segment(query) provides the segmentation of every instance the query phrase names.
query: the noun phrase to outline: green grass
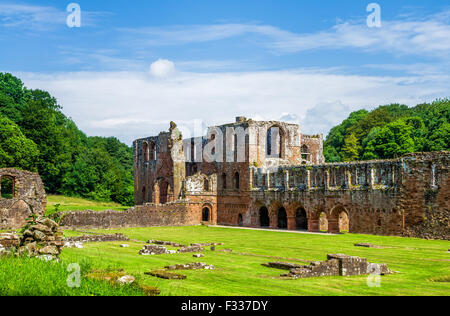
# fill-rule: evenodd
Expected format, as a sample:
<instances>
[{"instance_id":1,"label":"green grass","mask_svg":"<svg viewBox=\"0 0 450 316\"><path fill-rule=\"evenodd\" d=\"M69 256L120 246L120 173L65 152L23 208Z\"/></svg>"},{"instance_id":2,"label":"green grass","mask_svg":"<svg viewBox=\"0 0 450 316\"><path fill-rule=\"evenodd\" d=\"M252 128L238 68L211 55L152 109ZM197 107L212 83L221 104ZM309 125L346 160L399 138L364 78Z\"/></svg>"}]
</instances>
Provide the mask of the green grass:
<instances>
[{"instance_id":1,"label":"green grass","mask_svg":"<svg viewBox=\"0 0 450 316\"><path fill-rule=\"evenodd\" d=\"M450 247L449 241L435 241L407 238L349 234L328 236L267 231L244 230L216 227L196 226L188 227L132 228L116 230L101 230L95 231L109 233L120 232L137 241L129 241L130 248L119 248L120 242L98 243L85 244L85 249L64 249L62 256L64 262L78 262L89 257L94 267L102 268L110 266L120 267L140 278L142 283L160 288L162 295L260 295L264 296L295 295L450 295L450 284L445 282L450 274L450 255L446 252ZM309 261L324 260L329 253L337 253L365 257L372 263L387 263L390 269L399 272L392 275L381 276L381 287L369 287L366 282L367 276L341 277L330 277L290 280L283 280L278 277L283 271L264 267L260 264L270 261L284 261L302 263ZM214 252L207 248L204 258L193 258L191 254L180 254L149 256L139 256L138 252L148 239L167 240L186 244L198 242L224 242L224 246L217 246ZM187 280L165 280L143 274L168 265L199 261L214 265L216 270L203 270L183 271ZM354 247L354 243L365 242L387 247L381 249ZM234 252L230 253L217 251L230 247ZM66 231L67 235L75 235L75 232Z\"/></svg>"},{"instance_id":2,"label":"green grass","mask_svg":"<svg viewBox=\"0 0 450 316\"><path fill-rule=\"evenodd\" d=\"M145 295L143 291L135 285L116 285L106 281L89 278L83 275L81 277L80 287L68 287L67 280L74 271L67 271L68 264L64 262L45 262L36 258L18 257L2 257L0 260L0 296L140 296ZM86 272L90 270L88 261L80 262L81 271Z\"/></svg>"},{"instance_id":3,"label":"green grass","mask_svg":"<svg viewBox=\"0 0 450 316\"><path fill-rule=\"evenodd\" d=\"M54 213L56 209L63 212L70 211L76 211L91 210L96 211L111 210L109 209L121 211L125 210L129 208L129 206L123 206L117 203L111 202L101 202L89 200L81 198L71 197L56 195L47 195L47 210L46 214L48 215Z\"/></svg>"}]
</instances>

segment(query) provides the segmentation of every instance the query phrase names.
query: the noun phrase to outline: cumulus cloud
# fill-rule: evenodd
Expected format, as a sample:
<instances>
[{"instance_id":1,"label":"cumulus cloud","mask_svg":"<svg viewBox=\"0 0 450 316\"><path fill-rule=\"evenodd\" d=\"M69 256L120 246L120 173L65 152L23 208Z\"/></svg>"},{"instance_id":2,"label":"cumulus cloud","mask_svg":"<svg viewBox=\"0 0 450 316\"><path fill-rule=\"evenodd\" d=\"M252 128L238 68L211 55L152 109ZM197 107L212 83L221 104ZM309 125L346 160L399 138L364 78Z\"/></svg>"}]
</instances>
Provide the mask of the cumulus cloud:
<instances>
[{"instance_id":1,"label":"cumulus cloud","mask_svg":"<svg viewBox=\"0 0 450 316\"><path fill-rule=\"evenodd\" d=\"M158 59L158 60L152 63L150 67L150 73L155 77L161 78L166 77L174 73L175 71L175 64L171 61L164 59Z\"/></svg>"},{"instance_id":2,"label":"cumulus cloud","mask_svg":"<svg viewBox=\"0 0 450 316\"><path fill-rule=\"evenodd\" d=\"M360 76L296 70L237 73L213 73L205 74L181 72L174 76L163 78L153 78L142 72L106 72L96 73L86 72L46 74L16 73L28 87L46 89L59 100L65 114L73 118L80 128L89 135L116 136L126 143L130 143L134 139L157 134L163 130L167 130L171 119L181 125L192 126L195 120L201 120L204 126L232 122L235 116L242 115L250 118L302 120L305 132L311 133L325 132L353 110L396 102L413 105L440 97L450 96L449 75L390 77Z\"/></svg>"}]
</instances>

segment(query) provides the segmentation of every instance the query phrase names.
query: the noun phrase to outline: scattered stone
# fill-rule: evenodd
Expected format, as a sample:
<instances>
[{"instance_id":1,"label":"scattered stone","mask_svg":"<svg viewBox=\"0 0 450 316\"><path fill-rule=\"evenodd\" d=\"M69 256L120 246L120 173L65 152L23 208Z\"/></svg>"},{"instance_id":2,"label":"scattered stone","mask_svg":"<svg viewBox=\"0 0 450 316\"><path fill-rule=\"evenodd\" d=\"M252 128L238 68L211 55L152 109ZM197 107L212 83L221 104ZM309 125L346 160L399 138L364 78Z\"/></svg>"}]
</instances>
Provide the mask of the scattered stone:
<instances>
[{"instance_id":1,"label":"scattered stone","mask_svg":"<svg viewBox=\"0 0 450 316\"><path fill-rule=\"evenodd\" d=\"M127 244L121 244L120 247L123 248L127 248L130 246Z\"/></svg>"},{"instance_id":2,"label":"scattered stone","mask_svg":"<svg viewBox=\"0 0 450 316\"><path fill-rule=\"evenodd\" d=\"M166 270L196 270L203 269L210 270L214 269L214 266L212 265L208 265L205 263L197 262L193 262L195 263L179 264L168 266L165 267Z\"/></svg>"},{"instance_id":3,"label":"scattered stone","mask_svg":"<svg viewBox=\"0 0 450 316\"><path fill-rule=\"evenodd\" d=\"M124 241L129 241L128 237L120 233L119 233L114 234L92 235L84 235L75 237L71 237L64 239L68 242L80 242L84 243L93 242L103 242Z\"/></svg>"},{"instance_id":4,"label":"scattered stone","mask_svg":"<svg viewBox=\"0 0 450 316\"><path fill-rule=\"evenodd\" d=\"M270 268L282 269L283 270L288 270L300 268L302 267L302 265L290 263L282 262L271 262L267 263L263 263L262 265Z\"/></svg>"},{"instance_id":5,"label":"scattered stone","mask_svg":"<svg viewBox=\"0 0 450 316\"><path fill-rule=\"evenodd\" d=\"M147 296L156 296L160 294L160 290L156 287L151 286L147 285L140 285L140 287L144 292Z\"/></svg>"},{"instance_id":6,"label":"scattered stone","mask_svg":"<svg viewBox=\"0 0 450 316\"><path fill-rule=\"evenodd\" d=\"M27 222L27 225L23 228L24 232L20 237L13 234L7 233L0 234L0 243L3 248L8 248L11 250L6 252L8 254L25 255L31 257L38 257L46 256L43 258L50 260L50 256L53 259L57 259L64 244L62 231L59 228L58 224L49 218L41 217L36 218L30 217Z\"/></svg>"},{"instance_id":7,"label":"scattered stone","mask_svg":"<svg viewBox=\"0 0 450 316\"><path fill-rule=\"evenodd\" d=\"M230 253L234 250L226 248L225 249L217 250L221 252L223 252Z\"/></svg>"},{"instance_id":8,"label":"scattered stone","mask_svg":"<svg viewBox=\"0 0 450 316\"><path fill-rule=\"evenodd\" d=\"M168 250L168 254L175 254L178 252L175 250Z\"/></svg>"},{"instance_id":9,"label":"scattered stone","mask_svg":"<svg viewBox=\"0 0 450 316\"><path fill-rule=\"evenodd\" d=\"M77 248L81 249L84 248L83 245L83 243L78 241L74 242L67 241L64 243L64 247L69 248Z\"/></svg>"},{"instance_id":10,"label":"scattered stone","mask_svg":"<svg viewBox=\"0 0 450 316\"><path fill-rule=\"evenodd\" d=\"M191 246L197 246L201 247L214 246L224 245L224 243L192 243Z\"/></svg>"},{"instance_id":11,"label":"scattered stone","mask_svg":"<svg viewBox=\"0 0 450 316\"><path fill-rule=\"evenodd\" d=\"M42 255L35 257L43 261L48 262L54 260L54 259L52 255Z\"/></svg>"},{"instance_id":12,"label":"scattered stone","mask_svg":"<svg viewBox=\"0 0 450 316\"><path fill-rule=\"evenodd\" d=\"M375 274L383 275L392 273L388 268L386 264L376 264L370 263L364 258L349 256L342 254L329 254L326 261L317 262L313 262L309 265L302 266L291 269L289 273L280 275L281 277L298 278L304 278L328 276L344 276L365 275L374 273Z\"/></svg>"},{"instance_id":13,"label":"scattered stone","mask_svg":"<svg viewBox=\"0 0 450 316\"><path fill-rule=\"evenodd\" d=\"M170 272L162 269L160 270L156 270L148 272L146 272L143 274L154 276L159 278L168 279L177 279L179 280L186 279L186 276L184 275L172 272Z\"/></svg>"},{"instance_id":14,"label":"scattered stone","mask_svg":"<svg viewBox=\"0 0 450 316\"><path fill-rule=\"evenodd\" d=\"M211 251L215 251L216 250L215 246L211 246L210 249Z\"/></svg>"},{"instance_id":15,"label":"scattered stone","mask_svg":"<svg viewBox=\"0 0 450 316\"><path fill-rule=\"evenodd\" d=\"M359 247L373 248L377 248L380 249L385 247L383 247L379 246L368 243L357 243L355 244L354 245L354 246Z\"/></svg>"},{"instance_id":16,"label":"scattered stone","mask_svg":"<svg viewBox=\"0 0 450 316\"><path fill-rule=\"evenodd\" d=\"M169 252L167 248L163 246L157 245L145 245L139 252L140 255L153 255L168 254Z\"/></svg>"},{"instance_id":17,"label":"scattered stone","mask_svg":"<svg viewBox=\"0 0 450 316\"><path fill-rule=\"evenodd\" d=\"M151 244L151 243L159 245L171 246L176 247L186 247L186 246L179 243L168 241L166 241L150 240L146 242Z\"/></svg>"},{"instance_id":18,"label":"scattered stone","mask_svg":"<svg viewBox=\"0 0 450 316\"><path fill-rule=\"evenodd\" d=\"M134 277L130 275L126 275L124 276L123 276L117 279L117 283L122 284L122 285L125 284L130 284L134 282L135 281L135 277Z\"/></svg>"},{"instance_id":19,"label":"scattered stone","mask_svg":"<svg viewBox=\"0 0 450 316\"><path fill-rule=\"evenodd\" d=\"M204 248L199 246L186 246L179 249L178 250L179 253L198 252L203 252L204 250Z\"/></svg>"},{"instance_id":20,"label":"scattered stone","mask_svg":"<svg viewBox=\"0 0 450 316\"><path fill-rule=\"evenodd\" d=\"M204 254L194 254L193 257L198 258L204 257Z\"/></svg>"}]
</instances>

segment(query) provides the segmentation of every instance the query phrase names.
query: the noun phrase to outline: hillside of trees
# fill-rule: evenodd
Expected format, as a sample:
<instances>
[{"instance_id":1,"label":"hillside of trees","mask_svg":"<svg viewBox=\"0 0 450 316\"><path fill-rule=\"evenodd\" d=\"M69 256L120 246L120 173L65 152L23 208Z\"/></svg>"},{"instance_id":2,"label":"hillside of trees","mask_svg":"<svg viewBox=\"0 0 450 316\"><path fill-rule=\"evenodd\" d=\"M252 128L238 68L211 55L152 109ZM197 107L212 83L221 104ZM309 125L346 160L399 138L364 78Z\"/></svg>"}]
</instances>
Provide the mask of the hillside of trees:
<instances>
[{"instance_id":1,"label":"hillside of trees","mask_svg":"<svg viewBox=\"0 0 450 316\"><path fill-rule=\"evenodd\" d=\"M342 123L331 130L324 143L324 154L327 162L335 162L380 159L389 159L399 157L407 153L450 150L450 99L435 100L430 104L420 104L411 108L405 105L393 104L376 108L372 111L360 110L352 113Z\"/></svg>"},{"instance_id":2,"label":"hillside of trees","mask_svg":"<svg viewBox=\"0 0 450 316\"><path fill-rule=\"evenodd\" d=\"M133 183L132 168L133 164L132 149L115 138L89 137L79 130L74 122L63 114L56 100L47 91L29 89L24 86L21 80L7 73L0 73L0 168L12 167L39 172L44 182L47 193L82 197L102 201L112 201L127 205L133 205Z\"/></svg>"}]
</instances>

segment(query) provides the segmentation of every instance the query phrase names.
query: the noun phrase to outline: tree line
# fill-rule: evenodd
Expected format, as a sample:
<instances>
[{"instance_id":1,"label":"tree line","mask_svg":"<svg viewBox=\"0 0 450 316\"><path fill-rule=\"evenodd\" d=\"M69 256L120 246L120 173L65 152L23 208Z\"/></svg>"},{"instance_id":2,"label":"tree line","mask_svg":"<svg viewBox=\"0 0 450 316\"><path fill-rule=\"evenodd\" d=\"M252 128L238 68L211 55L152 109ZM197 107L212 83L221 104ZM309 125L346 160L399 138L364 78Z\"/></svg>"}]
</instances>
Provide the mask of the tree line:
<instances>
[{"instance_id":1,"label":"tree line","mask_svg":"<svg viewBox=\"0 0 450 316\"><path fill-rule=\"evenodd\" d=\"M411 152L424 152L450 150L450 99L440 99L430 103L420 104L411 108L405 105L395 104L380 106L372 111L360 110L352 113L340 124L332 128L324 143L324 154L327 162L338 162L396 158Z\"/></svg>"},{"instance_id":2,"label":"tree line","mask_svg":"<svg viewBox=\"0 0 450 316\"><path fill-rule=\"evenodd\" d=\"M8 73L0 73L0 168L13 167L38 172L42 177L47 193L81 197L102 201L113 201L126 205L133 205L134 195L133 174L133 157L131 148L113 137L88 137L80 130L72 120L63 114L57 100L46 91L29 89L25 87L21 80Z\"/></svg>"}]
</instances>

